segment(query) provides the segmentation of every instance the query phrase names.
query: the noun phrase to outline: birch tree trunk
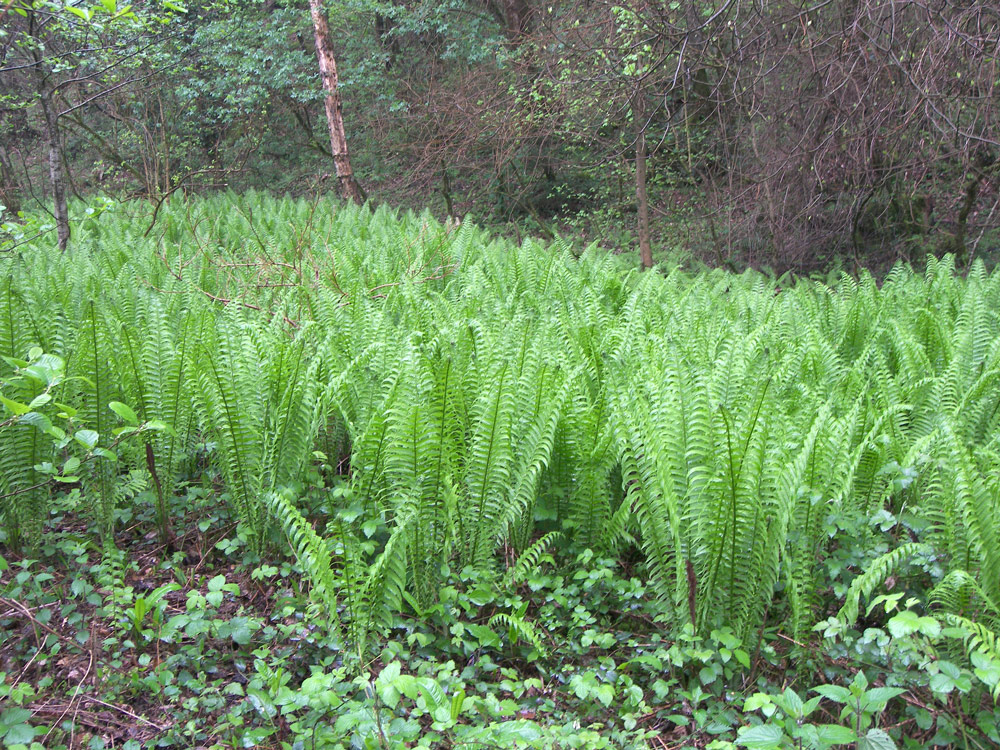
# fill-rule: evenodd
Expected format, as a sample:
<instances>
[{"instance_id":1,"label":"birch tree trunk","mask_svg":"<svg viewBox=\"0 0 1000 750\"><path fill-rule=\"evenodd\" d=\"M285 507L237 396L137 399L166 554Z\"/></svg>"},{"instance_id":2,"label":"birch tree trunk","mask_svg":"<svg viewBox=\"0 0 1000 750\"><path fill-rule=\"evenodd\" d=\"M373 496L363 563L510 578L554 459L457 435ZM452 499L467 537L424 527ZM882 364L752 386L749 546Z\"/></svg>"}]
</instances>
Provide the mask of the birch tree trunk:
<instances>
[{"instance_id":1,"label":"birch tree trunk","mask_svg":"<svg viewBox=\"0 0 1000 750\"><path fill-rule=\"evenodd\" d=\"M652 268L653 264L651 249L647 187L647 158L645 109L643 99L643 92L640 84L634 95L633 106L633 119L637 129L635 165L636 177L636 196L638 219L638 234L641 268L644 270Z\"/></svg>"},{"instance_id":2,"label":"birch tree trunk","mask_svg":"<svg viewBox=\"0 0 1000 750\"><path fill-rule=\"evenodd\" d=\"M31 51L39 101L43 115L48 152L50 185L54 206L54 215L57 230L58 246L61 251L66 251L70 237L70 228L66 198L65 181L58 126L58 116L54 99L55 89L49 84L48 77L43 68L42 52L45 48L41 30L34 11L29 15L29 33L38 41L38 48Z\"/></svg>"},{"instance_id":3,"label":"birch tree trunk","mask_svg":"<svg viewBox=\"0 0 1000 750\"><path fill-rule=\"evenodd\" d=\"M58 246L61 251L65 251L68 245L70 234L63 167L58 129L57 116L53 109L54 103L51 99L51 91L43 89L39 92L41 106L45 123L46 138L48 142L49 150L48 156L50 183L54 206L54 214L57 230Z\"/></svg>"},{"instance_id":4,"label":"birch tree trunk","mask_svg":"<svg viewBox=\"0 0 1000 750\"><path fill-rule=\"evenodd\" d=\"M322 0L309 0L310 10L314 31L315 44L325 95L325 108L329 127L332 153L341 196L347 198L360 205L364 202L365 196L353 175L344 127L341 102L338 90L338 76L335 59L330 41L328 22L322 6Z\"/></svg>"}]
</instances>

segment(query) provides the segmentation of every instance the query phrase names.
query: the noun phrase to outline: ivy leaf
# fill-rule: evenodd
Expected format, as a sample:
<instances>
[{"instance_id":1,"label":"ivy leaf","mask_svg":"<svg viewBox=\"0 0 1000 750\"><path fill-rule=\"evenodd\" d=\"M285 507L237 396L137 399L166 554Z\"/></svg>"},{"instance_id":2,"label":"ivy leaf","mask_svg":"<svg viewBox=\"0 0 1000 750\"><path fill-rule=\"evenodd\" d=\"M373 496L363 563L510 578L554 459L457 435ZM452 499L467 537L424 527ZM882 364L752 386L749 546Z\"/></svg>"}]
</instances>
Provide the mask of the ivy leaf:
<instances>
[{"instance_id":1,"label":"ivy leaf","mask_svg":"<svg viewBox=\"0 0 1000 750\"><path fill-rule=\"evenodd\" d=\"M482 607L491 602L494 601L495 597L494 593L486 587L479 587L469 592L468 597L470 601L480 607Z\"/></svg>"},{"instance_id":2,"label":"ivy leaf","mask_svg":"<svg viewBox=\"0 0 1000 750\"><path fill-rule=\"evenodd\" d=\"M614 686L607 684L599 684L592 692L596 697L605 707L609 707L615 696Z\"/></svg>"},{"instance_id":3,"label":"ivy leaf","mask_svg":"<svg viewBox=\"0 0 1000 750\"><path fill-rule=\"evenodd\" d=\"M249 625L248 617L235 617L230 620L220 627L218 633L221 638L230 638L235 643L240 646L244 646L251 642L252 638L252 631Z\"/></svg>"}]
</instances>

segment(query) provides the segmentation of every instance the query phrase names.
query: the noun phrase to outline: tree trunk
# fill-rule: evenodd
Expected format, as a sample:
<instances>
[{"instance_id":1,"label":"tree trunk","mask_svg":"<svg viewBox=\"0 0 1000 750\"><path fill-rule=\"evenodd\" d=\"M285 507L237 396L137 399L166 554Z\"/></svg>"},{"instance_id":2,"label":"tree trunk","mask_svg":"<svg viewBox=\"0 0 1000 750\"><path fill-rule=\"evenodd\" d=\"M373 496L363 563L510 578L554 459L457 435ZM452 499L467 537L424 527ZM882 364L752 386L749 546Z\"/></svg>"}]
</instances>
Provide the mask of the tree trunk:
<instances>
[{"instance_id":1,"label":"tree trunk","mask_svg":"<svg viewBox=\"0 0 1000 750\"><path fill-rule=\"evenodd\" d=\"M965 267L967 260L968 249L966 242L968 219L977 201L980 185L983 178L982 173L974 169L967 182L963 191L963 200L957 218L955 231L952 240L956 263L960 267Z\"/></svg>"},{"instance_id":2,"label":"tree trunk","mask_svg":"<svg viewBox=\"0 0 1000 750\"><path fill-rule=\"evenodd\" d=\"M37 49L31 53L34 64L34 73L37 84L37 92L43 115L46 139L49 150L48 156L50 185L54 206L54 214L57 230L58 246L61 251L66 250L70 236L70 229L65 189L65 179L58 127L58 116L55 110L54 90L49 84L42 65L42 55ZM35 37L41 49L45 48L35 14L33 11L29 17L29 33Z\"/></svg>"},{"instance_id":3,"label":"tree trunk","mask_svg":"<svg viewBox=\"0 0 1000 750\"><path fill-rule=\"evenodd\" d=\"M395 22L391 17L376 12L375 17L375 31L376 37L380 46L386 54L385 63L384 62L386 71L392 70L396 58L400 52L400 46L398 38L392 33L395 27Z\"/></svg>"},{"instance_id":4,"label":"tree trunk","mask_svg":"<svg viewBox=\"0 0 1000 750\"><path fill-rule=\"evenodd\" d=\"M66 250L70 236L70 229L65 189L65 178L61 153L57 120L57 116L53 109L53 104L50 91L40 87L40 102L44 118L46 137L49 149L48 155L50 184L54 206L54 214L57 230L58 246L61 251Z\"/></svg>"},{"instance_id":5,"label":"tree trunk","mask_svg":"<svg viewBox=\"0 0 1000 750\"><path fill-rule=\"evenodd\" d=\"M526 33L530 30L532 9L526 0L485 0L485 5L502 27L511 45L515 47L520 44Z\"/></svg>"},{"instance_id":6,"label":"tree trunk","mask_svg":"<svg viewBox=\"0 0 1000 750\"><path fill-rule=\"evenodd\" d=\"M366 197L354 177L350 161L343 121L342 107L338 90L338 77L335 59L330 41L329 30L326 16L322 6L322 0L309 0L310 10L314 31L315 44L325 95L325 107L330 132L331 148L341 196L361 205Z\"/></svg>"},{"instance_id":7,"label":"tree trunk","mask_svg":"<svg viewBox=\"0 0 1000 750\"><path fill-rule=\"evenodd\" d=\"M3 149L0 149L0 204L3 204L9 214L16 216L21 208L19 190L12 166Z\"/></svg>"},{"instance_id":8,"label":"tree trunk","mask_svg":"<svg viewBox=\"0 0 1000 750\"><path fill-rule=\"evenodd\" d=\"M636 196L638 219L638 233L641 267L644 271L653 267L650 236L646 172L647 164L647 151L646 144L643 93L640 89L635 92L635 97L633 101L633 118L637 129L635 162L636 172Z\"/></svg>"}]
</instances>

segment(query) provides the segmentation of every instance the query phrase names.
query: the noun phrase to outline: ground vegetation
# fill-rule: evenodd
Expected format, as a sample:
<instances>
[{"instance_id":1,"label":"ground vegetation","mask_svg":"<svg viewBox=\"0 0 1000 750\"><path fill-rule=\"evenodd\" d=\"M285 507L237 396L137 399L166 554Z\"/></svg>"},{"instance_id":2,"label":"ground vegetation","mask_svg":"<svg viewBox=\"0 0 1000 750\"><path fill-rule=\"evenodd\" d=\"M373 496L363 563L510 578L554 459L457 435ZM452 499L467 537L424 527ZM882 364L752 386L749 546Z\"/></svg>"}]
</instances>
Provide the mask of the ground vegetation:
<instances>
[{"instance_id":1,"label":"ground vegetation","mask_svg":"<svg viewBox=\"0 0 1000 750\"><path fill-rule=\"evenodd\" d=\"M869 274L813 279L675 265L642 274L625 258L565 241L512 244L473 225L346 204L229 193L210 198L110 204L99 216L71 201L75 240L65 254L49 232L0 256L0 634L0 740L7 748L152 747L272 748L539 747L856 748L992 747L998 735L1000 420L1000 277L980 261L958 274L955 257L930 258L921 273L899 263L879 283Z\"/></svg>"}]
</instances>

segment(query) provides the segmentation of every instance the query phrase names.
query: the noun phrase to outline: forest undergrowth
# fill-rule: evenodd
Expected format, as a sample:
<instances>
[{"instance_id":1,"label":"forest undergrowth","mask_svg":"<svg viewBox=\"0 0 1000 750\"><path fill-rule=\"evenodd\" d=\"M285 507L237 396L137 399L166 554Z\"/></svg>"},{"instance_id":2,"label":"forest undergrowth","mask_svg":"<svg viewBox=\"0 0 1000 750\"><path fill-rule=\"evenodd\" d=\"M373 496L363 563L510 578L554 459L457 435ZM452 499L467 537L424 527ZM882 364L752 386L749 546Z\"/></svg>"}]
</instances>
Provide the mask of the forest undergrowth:
<instances>
[{"instance_id":1,"label":"forest undergrowth","mask_svg":"<svg viewBox=\"0 0 1000 750\"><path fill-rule=\"evenodd\" d=\"M201 199L172 198L157 209L130 202L80 220L72 247L62 254L45 235L0 254L0 745L9 748L401 748L414 747L883 748L992 747L1000 743L1000 506L1000 274L931 257L920 273L900 264L878 283L868 274L822 281L669 266L640 274L613 255L564 243L511 245L469 224L319 202L230 194Z\"/></svg>"}]
</instances>

